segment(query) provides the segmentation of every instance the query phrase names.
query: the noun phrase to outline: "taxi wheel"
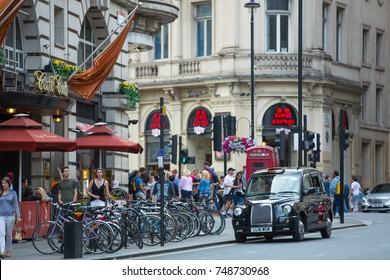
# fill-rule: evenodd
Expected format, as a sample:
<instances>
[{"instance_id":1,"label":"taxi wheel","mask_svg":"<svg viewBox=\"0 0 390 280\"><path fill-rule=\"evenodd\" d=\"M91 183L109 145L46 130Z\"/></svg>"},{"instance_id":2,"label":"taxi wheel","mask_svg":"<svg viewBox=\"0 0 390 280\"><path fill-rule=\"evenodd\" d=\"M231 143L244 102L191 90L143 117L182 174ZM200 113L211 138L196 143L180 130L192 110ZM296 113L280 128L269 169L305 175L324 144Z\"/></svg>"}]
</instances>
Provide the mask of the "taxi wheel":
<instances>
[{"instance_id":1,"label":"taxi wheel","mask_svg":"<svg viewBox=\"0 0 390 280\"><path fill-rule=\"evenodd\" d=\"M304 223L302 222L301 218L300 218L294 231L292 235L294 241L303 241L304 237L304 233L305 229Z\"/></svg>"},{"instance_id":2,"label":"taxi wheel","mask_svg":"<svg viewBox=\"0 0 390 280\"><path fill-rule=\"evenodd\" d=\"M235 239L237 243L245 243L247 239L247 236L245 235L239 234L235 234Z\"/></svg>"},{"instance_id":3,"label":"taxi wheel","mask_svg":"<svg viewBox=\"0 0 390 280\"><path fill-rule=\"evenodd\" d=\"M332 228L332 224L330 220L331 219L327 219L327 226L326 228L321 230L321 234L322 238L330 238L331 236Z\"/></svg>"}]
</instances>

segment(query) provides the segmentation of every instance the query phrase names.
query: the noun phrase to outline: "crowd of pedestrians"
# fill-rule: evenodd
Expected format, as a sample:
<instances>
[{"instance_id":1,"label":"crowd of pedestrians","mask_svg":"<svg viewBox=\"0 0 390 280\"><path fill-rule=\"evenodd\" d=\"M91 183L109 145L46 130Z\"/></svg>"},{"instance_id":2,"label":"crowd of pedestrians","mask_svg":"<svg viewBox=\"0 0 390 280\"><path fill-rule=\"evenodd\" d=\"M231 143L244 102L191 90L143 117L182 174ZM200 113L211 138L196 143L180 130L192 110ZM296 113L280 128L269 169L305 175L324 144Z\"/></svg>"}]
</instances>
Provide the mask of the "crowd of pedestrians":
<instances>
[{"instance_id":1,"label":"crowd of pedestrians","mask_svg":"<svg viewBox=\"0 0 390 280\"><path fill-rule=\"evenodd\" d=\"M327 194L331 199L332 203L332 208L334 216L340 215L340 207L342 204L345 212L358 212L359 208L358 207L359 202L362 198L362 194L364 193L364 190L358 182L357 176L353 175L351 177L351 187L344 182L343 196L341 193L340 180L340 176L338 171L334 171L333 177L329 176L324 176L324 184L325 190Z\"/></svg>"},{"instance_id":2,"label":"crowd of pedestrians","mask_svg":"<svg viewBox=\"0 0 390 280\"><path fill-rule=\"evenodd\" d=\"M188 169L184 169L180 177L176 168L169 171L164 171L164 179L163 190L160 185L160 179L157 173L152 170L147 174L146 169L142 167L138 170L134 170L129 176L129 185L132 180L135 180L137 188L136 192L130 198L135 199L148 200L159 203L162 190L165 200L182 200L200 202L220 211L224 215L231 216L235 205L239 203L243 202L246 185L246 170L244 165L243 169L234 174L236 170L233 168L228 168L226 176L218 176L209 162L204 162L203 170L193 169L192 171Z\"/></svg>"}]
</instances>

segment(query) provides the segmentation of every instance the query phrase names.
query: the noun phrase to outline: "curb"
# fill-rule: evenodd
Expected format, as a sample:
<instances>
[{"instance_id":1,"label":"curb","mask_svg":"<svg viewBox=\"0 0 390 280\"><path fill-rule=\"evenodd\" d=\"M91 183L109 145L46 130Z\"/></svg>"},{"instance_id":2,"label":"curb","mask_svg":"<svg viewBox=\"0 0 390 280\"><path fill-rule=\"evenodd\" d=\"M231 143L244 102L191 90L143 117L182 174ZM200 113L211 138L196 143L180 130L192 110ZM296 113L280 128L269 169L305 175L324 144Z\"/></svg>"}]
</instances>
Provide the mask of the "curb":
<instances>
[{"instance_id":1,"label":"curb","mask_svg":"<svg viewBox=\"0 0 390 280\"><path fill-rule=\"evenodd\" d=\"M223 241L211 243L207 243L192 245L185 247L172 248L168 249L163 249L150 252L143 252L134 254L124 255L113 257L107 256L103 258L99 258L98 260L115 260L132 259L162 254L191 250L196 249L219 245L236 243L237 242L234 240ZM349 228L368 226L373 223L369 221L361 221L361 224L354 224L348 225L340 224L343 226L332 228L332 230L339 230ZM251 241L256 240L260 240L264 237L257 237L255 238L251 238Z\"/></svg>"}]
</instances>

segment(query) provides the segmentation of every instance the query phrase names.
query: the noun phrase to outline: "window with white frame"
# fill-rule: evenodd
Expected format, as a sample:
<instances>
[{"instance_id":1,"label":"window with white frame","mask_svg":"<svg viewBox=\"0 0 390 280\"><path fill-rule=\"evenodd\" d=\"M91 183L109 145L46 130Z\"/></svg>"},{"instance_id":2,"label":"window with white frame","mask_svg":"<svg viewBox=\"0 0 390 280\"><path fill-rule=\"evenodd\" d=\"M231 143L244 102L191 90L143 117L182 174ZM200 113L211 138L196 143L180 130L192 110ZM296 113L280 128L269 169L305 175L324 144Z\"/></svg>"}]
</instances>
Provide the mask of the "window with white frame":
<instances>
[{"instance_id":1,"label":"window with white frame","mask_svg":"<svg viewBox=\"0 0 390 280\"><path fill-rule=\"evenodd\" d=\"M382 59L383 37L383 32L381 31L376 33L376 66L382 67L383 65Z\"/></svg>"},{"instance_id":2,"label":"window with white frame","mask_svg":"<svg viewBox=\"0 0 390 280\"><path fill-rule=\"evenodd\" d=\"M364 64L368 64L369 62L369 29L366 27L363 28L362 39L362 61Z\"/></svg>"},{"instance_id":3,"label":"window with white frame","mask_svg":"<svg viewBox=\"0 0 390 280\"><path fill-rule=\"evenodd\" d=\"M55 6L54 9L54 31L55 43L59 45L63 46L65 45L64 36L64 9L60 8L62 7Z\"/></svg>"},{"instance_id":4,"label":"window with white frame","mask_svg":"<svg viewBox=\"0 0 390 280\"><path fill-rule=\"evenodd\" d=\"M16 69L23 70L24 68L23 52L22 39L22 35L20 26L19 17L17 16L11 24L7 32L5 40L4 49L5 58L7 59L6 65L13 67L15 63Z\"/></svg>"},{"instance_id":5,"label":"window with white frame","mask_svg":"<svg viewBox=\"0 0 390 280\"><path fill-rule=\"evenodd\" d=\"M324 52L328 52L329 47L328 43L329 37L328 39L329 33L329 24L328 20L329 14L329 4L327 3L323 3L323 9L322 13L323 17L322 28L322 47L324 51Z\"/></svg>"},{"instance_id":6,"label":"window with white frame","mask_svg":"<svg viewBox=\"0 0 390 280\"><path fill-rule=\"evenodd\" d=\"M168 29L168 25L162 25L161 28L160 32L158 32L154 38L154 58L155 60L166 59L168 58L168 49L169 45L168 34L169 36Z\"/></svg>"},{"instance_id":7,"label":"window with white frame","mask_svg":"<svg viewBox=\"0 0 390 280\"><path fill-rule=\"evenodd\" d=\"M81 28L81 33L79 38L78 55L78 65L81 65L92 53L96 48L96 47L93 30L87 18L85 18L84 22ZM84 68L88 69L92 66L93 62L93 60L98 54L96 53L90 60L86 62Z\"/></svg>"},{"instance_id":8,"label":"window with white frame","mask_svg":"<svg viewBox=\"0 0 390 280\"><path fill-rule=\"evenodd\" d=\"M211 3L206 3L202 4L196 5L196 14L195 18L196 24L196 30L197 52L196 51L197 57L210 56L212 53L212 10Z\"/></svg>"},{"instance_id":9,"label":"window with white frame","mask_svg":"<svg viewBox=\"0 0 390 280\"><path fill-rule=\"evenodd\" d=\"M266 48L267 52L289 52L289 29L290 13L289 0L267 0L266 15L266 29L267 27Z\"/></svg>"},{"instance_id":10,"label":"window with white frame","mask_svg":"<svg viewBox=\"0 0 390 280\"><path fill-rule=\"evenodd\" d=\"M343 35L344 23L344 19L345 9L341 7L339 7L337 8L337 12L336 21L337 19L336 26L336 61L341 61L343 57Z\"/></svg>"}]
</instances>

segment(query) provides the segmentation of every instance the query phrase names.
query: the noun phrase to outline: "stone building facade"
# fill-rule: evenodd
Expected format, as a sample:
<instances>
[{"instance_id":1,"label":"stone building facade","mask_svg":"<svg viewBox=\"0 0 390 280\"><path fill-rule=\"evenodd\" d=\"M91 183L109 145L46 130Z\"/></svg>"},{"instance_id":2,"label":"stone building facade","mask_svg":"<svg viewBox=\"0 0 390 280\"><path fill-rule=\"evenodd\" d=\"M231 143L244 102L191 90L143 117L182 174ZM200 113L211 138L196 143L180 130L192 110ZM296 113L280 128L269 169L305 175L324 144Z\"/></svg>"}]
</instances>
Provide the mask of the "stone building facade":
<instances>
[{"instance_id":1,"label":"stone building facade","mask_svg":"<svg viewBox=\"0 0 390 280\"><path fill-rule=\"evenodd\" d=\"M210 161L219 175L223 172L223 162L220 154L213 151L212 131L212 117L218 114L229 114L236 116L237 136L250 137L250 41L250 14L244 6L247 0L202 1L198 0L170 1L180 9L178 19L170 24L163 26L153 42L153 50L130 54L129 67L129 80L137 83L141 90L141 100L138 110L129 112L129 118L139 120L139 126L129 126L131 139L137 139L145 148L145 154L140 157L130 155L129 167L146 166L150 169L155 169L157 164L156 154L158 147L157 133L153 133L153 122L159 115L159 98L163 96L167 111L167 125L164 129L165 143L169 143L169 137L175 134L181 135L183 144L188 150L190 156L195 156L196 162L182 167L203 169L203 161ZM350 184L350 176L356 173L363 186L371 187L378 183L389 181L389 48L390 38L388 34L390 2L378 0L355 1L351 0L313 0L303 2L303 31L302 35L303 65L302 113L306 116L308 130L319 133L321 141L320 160L316 166L327 175L340 168L340 159L338 130L340 109L344 109L343 126L354 133L349 147L344 154L346 182ZM293 134L297 132L298 94L298 26L299 0L259 0L260 7L254 15L254 79L255 141L277 147L275 132L279 127L291 130L287 144L289 155L288 164L297 165L297 157ZM207 124L203 133L196 133L193 116L203 112L207 115ZM245 155L232 153L228 157L227 165L240 169L245 163ZM170 163L169 154L165 156L166 168L178 167Z\"/></svg>"},{"instance_id":2,"label":"stone building facade","mask_svg":"<svg viewBox=\"0 0 390 280\"><path fill-rule=\"evenodd\" d=\"M115 131L117 136L128 139L128 109L126 97L118 92L119 83L128 79L128 65L129 53L148 49L161 25L170 23L177 18L178 8L167 1L143 1L143 5L138 8L132 27L121 53L112 71L93 99L89 103L66 87L60 96L50 96L34 89L34 71L39 70L45 72L50 61L54 59L61 60L70 65L79 65L116 29L123 18L138 5L138 0L67 0L39 1L25 0L21 9L8 32L3 49L7 61L1 71L5 82L1 82L2 90L0 96L0 121L6 120L12 116L5 111L10 107L16 108L16 113L27 113L34 119L45 124L45 129L74 140L82 134L82 129L97 122L104 122ZM29 178L33 187L44 187L48 192L53 181L57 181L59 177L58 168L68 165L74 177L77 169L81 169L84 183L94 176L93 168L102 167L110 171L105 175L114 175L122 186L127 185L129 166L128 154L108 151L80 150L76 152L64 153L53 152L35 153L23 153L23 168L19 170L16 152L0 152L1 161L0 170L2 174L10 170ZM103 44L101 50L114 40L120 29ZM52 115L60 116L61 122L55 122ZM84 67L88 68L93 64L90 59ZM68 105L61 107L62 102ZM29 98L30 102L23 102Z\"/></svg>"}]
</instances>

